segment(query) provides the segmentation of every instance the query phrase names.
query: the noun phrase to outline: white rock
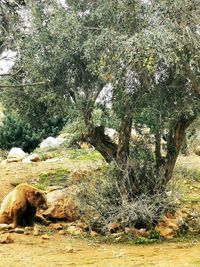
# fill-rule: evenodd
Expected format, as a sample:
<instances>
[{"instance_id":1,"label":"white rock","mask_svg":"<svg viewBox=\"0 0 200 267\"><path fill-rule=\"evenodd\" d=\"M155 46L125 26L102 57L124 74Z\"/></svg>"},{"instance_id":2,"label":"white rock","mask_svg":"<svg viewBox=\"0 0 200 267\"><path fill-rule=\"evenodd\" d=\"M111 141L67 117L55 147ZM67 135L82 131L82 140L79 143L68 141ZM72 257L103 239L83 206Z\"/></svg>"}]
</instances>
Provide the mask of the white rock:
<instances>
[{"instance_id":1,"label":"white rock","mask_svg":"<svg viewBox=\"0 0 200 267\"><path fill-rule=\"evenodd\" d=\"M41 161L40 160L40 158L38 154L32 154L30 155L21 161L24 163L28 163Z\"/></svg>"},{"instance_id":2,"label":"white rock","mask_svg":"<svg viewBox=\"0 0 200 267\"><path fill-rule=\"evenodd\" d=\"M115 129L109 128L105 128L105 134L108 135L113 142L118 143L119 134Z\"/></svg>"},{"instance_id":3,"label":"white rock","mask_svg":"<svg viewBox=\"0 0 200 267\"><path fill-rule=\"evenodd\" d=\"M30 159L26 158L22 160L22 163L31 163Z\"/></svg>"},{"instance_id":4,"label":"white rock","mask_svg":"<svg viewBox=\"0 0 200 267\"><path fill-rule=\"evenodd\" d=\"M60 137L55 138L53 137L49 137L42 141L41 145L40 143L40 148L42 149L56 147L61 145L64 141L64 139Z\"/></svg>"},{"instance_id":5,"label":"white rock","mask_svg":"<svg viewBox=\"0 0 200 267\"><path fill-rule=\"evenodd\" d=\"M9 230L11 228L10 225L6 224L0 224L0 230Z\"/></svg>"},{"instance_id":6,"label":"white rock","mask_svg":"<svg viewBox=\"0 0 200 267\"><path fill-rule=\"evenodd\" d=\"M15 233L20 233L18 234L24 233L25 230L22 228L15 228Z\"/></svg>"},{"instance_id":7,"label":"white rock","mask_svg":"<svg viewBox=\"0 0 200 267\"><path fill-rule=\"evenodd\" d=\"M7 162L16 162L20 161L26 157L26 154L21 148L15 147L11 149L9 153L7 158Z\"/></svg>"}]
</instances>

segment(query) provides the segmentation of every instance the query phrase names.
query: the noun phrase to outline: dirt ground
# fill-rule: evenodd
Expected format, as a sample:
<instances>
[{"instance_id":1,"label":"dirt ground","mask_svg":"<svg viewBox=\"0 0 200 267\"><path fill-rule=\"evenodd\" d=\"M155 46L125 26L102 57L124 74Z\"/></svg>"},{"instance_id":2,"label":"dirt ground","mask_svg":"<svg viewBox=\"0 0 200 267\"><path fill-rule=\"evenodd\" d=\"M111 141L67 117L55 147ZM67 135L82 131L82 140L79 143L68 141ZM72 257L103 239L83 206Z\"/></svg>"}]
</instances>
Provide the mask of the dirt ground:
<instances>
[{"instance_id":1,"label":"dirt ground","mask_svg":"<svg viewBox=\"0 0 200 267\"><path fill-rule=\"evenodd\" d=\"M62 236L55 232L50 234L48 240L43 240L41 236L37 236L11 233L15 243L5 244L0 244L0 267L38 267L77 266L83 267L87 266L100 267L113 267L124 266L128 267L147 266L165 267L172 266L176 267L189 266L200 266L200 241L196 240L185 242L166 242L160 244L142 245L114 244L101 244L81 238L76 238L69 235ZM40 173L60 167L65 167L72 170L76 169L98 168L100 162L86 162L65 160L63 161L49 163L43 162L28 164L17 163L5 164L0 164L0 203L5 195L12 189L11 183L22 182L32 179L36 179ZM200 156L197 163L200 163Z\"/></svg>"},{"instance_id":2,"label":"dirt ground","mask_svg":"<svg viewBox=\"0 0 200 267\"><path fill-rule=\"evenodd\" d=\"M40 267L71 266L84 267L88 266L99 267L116 267L120 266L127 267L146 266L167 267L172 266L176 267L189 266L200 266L200 243L189 243L171 244L171 243L155 245L140 245L136 246L120 244L121 245L106 245L90 243L87 241L77 239L67 236L60 236L56 234L52 235L49 240L42 240L42 238L38 236L27 236L19 234L14 234L15 243L0 245L0 267ZM69 254L68 247L73 248L74 252Z\"/></svg>"}]
</instances>

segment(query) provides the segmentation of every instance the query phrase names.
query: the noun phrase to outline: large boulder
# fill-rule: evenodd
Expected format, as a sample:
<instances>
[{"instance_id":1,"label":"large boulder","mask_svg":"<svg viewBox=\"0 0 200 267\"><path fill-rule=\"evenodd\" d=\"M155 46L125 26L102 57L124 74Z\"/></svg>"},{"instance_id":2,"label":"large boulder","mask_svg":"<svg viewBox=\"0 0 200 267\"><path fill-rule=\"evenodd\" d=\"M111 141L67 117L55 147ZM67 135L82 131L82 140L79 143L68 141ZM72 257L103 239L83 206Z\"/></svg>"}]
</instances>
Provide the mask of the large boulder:
<instances>
[{"instance_id":1,"label":"large boulder","mask_svg":"<svg viewBox=\"0 0 200 267\"><path fill-rule=\"evenodd\" d=\"M41 145L40 143L40 148L42 149L46 149L54 147L57 147L61 145L64 141L64 139L60 137L55 138L53 137L49 137L42 141Z\"/></svg>"},{"instance_id":2,"label":"large boulder","mask_svg":"<svg viewBox=\"0 0 200 267\"><path fill-rule=\"evenodd\" d=\"M11 149L9 153L7 158L7 162L18 162L25 158L26 156L26 154L21 148L15 147Z\"/></svg>"},{"instance_id":3,"label":"large boulder","mask_svg":"<svg viewBox=\"0 0 200 267\"><path fill-rule=\"evenodd\" d=\"M155 230L159 232L160 236L165 238L168 239L173 238L177 236L181 233L185 232L188 230L188 226L186 222L186 218L185 214L178 212L177 212L173 215L170 213L168 213L164 215L159 223L155 228Z\"/></svg>"},{"instance_id":4,"label":"large boulder","mask_svg":"<svg viewBox=\"0 0 200 267\"><path fill-rule=\"evenodd\" d=\"M73 198L72 194L76 194L78 189L74 186L70 187L56 190L51 192L47 194L47 204L49 208L48 209L44 211L43 215L48 218L51 219L58 219L72 222L73 221L77 219L78 219L79 215L78 211L77 206Z\"/></svg>"}]
</instances>

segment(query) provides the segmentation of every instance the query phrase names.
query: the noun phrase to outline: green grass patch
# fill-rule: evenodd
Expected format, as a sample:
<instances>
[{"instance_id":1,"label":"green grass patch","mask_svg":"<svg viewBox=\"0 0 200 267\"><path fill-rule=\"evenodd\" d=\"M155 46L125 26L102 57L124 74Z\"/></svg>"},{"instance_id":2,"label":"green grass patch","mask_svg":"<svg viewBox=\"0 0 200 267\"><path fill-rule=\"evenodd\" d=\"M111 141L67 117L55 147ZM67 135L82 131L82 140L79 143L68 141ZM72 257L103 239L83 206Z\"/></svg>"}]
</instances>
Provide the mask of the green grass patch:
<instances>
[{"instance_id":1,"label":"green grass patch","mask_svg":"<svg viewBox=\"0 0 200 267\"><path fill-rule=\"evenodd\" d=\"M191 204L195 204L200 203L200 196L189 195L185 195L182 199L183 202L190 202Z\"/></svg>"},{"instance_id":2,"label":"green grass patch","mask_svg":"<svg viewBox=\"0 0 200 267\"><path fill-rule=\"evenodd\" d=\"M35 153L39 155L41 160L43 161L43 160L60 157L63 157L63 153L64 155L66 154L66 150L62 148L58 147L60 148L52 148L41 150L43 149L38 148L34 150L34 154Z\"/></svg>"},{"instance_id":3,"label":"green grass patch","mask_svg":"<svg viewBox=\"0 0 200 267\"><path fill-rule=\"evenodd\" d=\"M150 238L142 237L138 237L134 240L134 244L150 244L158 242L158 239Z\"/></svg>"},{"instance_id":4,"label":"green grass patch","mask_svg":"<svg viewBox=\"0 0 200 267\"><path fill-rule=\"evenodd\" d=\"M61 157L70 159L81 160L102 160L103 158L99 152L95 150L90 149L86 150L82 149L70 149L65 146L66 145L62 145L60 146L55 148L51 148L43 150L42 150L39 148L38 148L34 150L34 153L36 153L40 156L41 160L45 160L49 158L61 158Z\"/></svg>"},{"instance_id":5,"label":"green grass patch","mask_svg":"<svg viewBox=\"0 0 200 267\"><path fill-rule=\"evenodd\" d=\"M181 176L182 179L190 181L195 181L200 182L200 170L194 169L189 169L184 167L180 167L179 165L179 167L175 169L174 174L174 176Z\"/></svg>"},{"instance_id":6,"label":"green grass patch","mask_svg":"<svg viewBox=\"0 0 200 267\"><path fill-rule=\"evenodd\" d=\"M200 260L197 259L193 261L190 263L195 264L195 266L200 266Z\"/></svg>"},{"instance_id":7,"label":"green grass patch","mask_svg":"<svg viewBox=\"0 0 200 267\"><path fill-rule=\"evenodd\" d=\"M99 152L95 150L90 150L74 149L69 149L67 152L67 158L71 159L82 160L102 160L103 158Z\"/></svg>"},{"instance_id":8,"label":"green grass patch","mask_svg":"<svg viewBox=\"0 0 200 267\"><path fill-rule=\"evenodd\" d=\"M35 186L40 189L44 190L46 187L51 186L67 186L68 184L68 176L70 172L68 169L64 168L59 168L43 173L40 174L39 177L37 184Z\"/></svg>"}]
</instances>

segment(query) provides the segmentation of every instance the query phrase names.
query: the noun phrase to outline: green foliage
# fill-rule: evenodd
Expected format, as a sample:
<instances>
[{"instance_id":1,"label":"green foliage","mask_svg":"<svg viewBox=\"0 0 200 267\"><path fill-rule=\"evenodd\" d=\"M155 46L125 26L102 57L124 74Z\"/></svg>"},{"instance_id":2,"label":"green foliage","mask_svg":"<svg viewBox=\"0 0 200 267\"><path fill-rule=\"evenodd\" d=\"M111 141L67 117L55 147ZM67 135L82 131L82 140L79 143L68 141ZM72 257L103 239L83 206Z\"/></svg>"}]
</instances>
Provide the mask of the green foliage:
<instances>
[{"instance_id":1,"label":"green foliage","mask_svg":"<svg viewBox=\"0 0 200 267\"><path fill-rule=\"evenodd\" d=\"M155 239L153 240L158 239L160 238L160 233L157 231L153 229L154 230L150 230L149 233L149 237L147 238L151 239Z\"/></svg>"},{"instance_id":2,"label":"green foliage","mask_svg":"<svg viewBox=\"0 0 200 267\"><path fill-rule=\"evenodd\" d=\"M1 13L0 20L0 26L1 24L0 31L0 55L5 49L10 48L13 38L12 34L13 26L17 21L18 23L18 14L15 9L14 6L10 5L11 4L6 1L1 1L0 10L0 15Z\"/></svg>"},{"instance_id":3,"label":"green foliage","mask_svg":"<svg viewBox=\"0 0 200 267\"><path fill-rule=\"evenodd\" d=\"M61 119L46 121L42 126L40 125L41 128L36 128L34 127L29 123L24 120L18 115L15 113L6 113L5 117L3 119L3 123L1 127L0 125L0 147L3 149L9 149L13 147L19 147L23 149L24 151L29 152L33 150L40 143L42 139L48 137L46 136L52 135L54 136L59 132L63 125L63 120Z\"/></svg>"},{"instance_id":4,"label":"green foliage","mask_svg":"<svg viewBox=\"0 0 200 267\"><path fill-rule=\"evenodd\" d=\"M15 114L8 114L4 117L3 124L0 128L0 147L3 149L9 149L12 147L19 147L28 152L35 148L37 146L41 139L41 134L40 132L36 130L31 128L30 124L27 123L22 120Z\"/></svg>"},{"instance_id":5,"label":"green foliage","mask_svg":"<svg viewBox=\"0 0 200 267\"><path fill-rule=\"evenodd\" d=\"M135 241L133 242L136 244L149 244L154 243L158 241L157 239L151 239L144 237L137 237Z\"/></svg>"},{"instance_id":6,"label":"green foliage","mask_svg":"<svg viewBox=\"0 0 200 267\"><path fill-rule=\"evenodd\" d=\"M75 117L71 122L67 122L61 131L61 134L65 135L68 134L74 135L76 134L80 134L85 128L84 129L84 124L80 117L76 117L75 115Z\"/></svg>"},{"instance_id":7,"label":"green foliage","mask_svg":"<svg viewBox=\"0 0 200 267\"><path fill-rule=\"evenodd\" d=\"M117 129L119 126L119 117L118 119L116 115L112 110L112 109L107 108L102 105L98 104L97 106L98 107L94 109L93 114L93 120L95 125L103 125L105 127Z\"/></svg>"},{"instance_id":8,"label":"green foliage","mask_svg":"<svg viewBox=\"0 0 200 267\"><path fill-rule=\"evenodd\" d=\"M132 3L125 1L121 2L109 1L68 1L70 13L54 0L47 3L30 1L26 4L27 14L31 19L31 23L26 30L17 31L13 33L21 56L15 67L23 67L19 76L9 78L7 84L33 82L42 81L43 84L29 87L5 89L4 100L8 107L12 98L14 106L19 112L33 121L38 119L56 115L67 116L69 106L75 105L85 122L92 121L92 114L95 107L95 101L105 85L112 82L113 98L113 116L120 119L122 113L133 113L136 122L142 122L148 125L153 129L169 127L169 123L183 113L187 115L195 112L198 102L195 98L191 86L188 82L186 70L187 63L191 63L194 69L194 75L198 76L199 56L199 35L195 25L199 17L197 1L193 0L193 4L186 0L180 6L180 0L170 2L166 1L146 2L137 0ZM98 122L106 126L104 115ZM107 123L111 125L112 117ZM23 18L19 25L23 26ZM178 22L175 27L174 21ZM19 106L20 101L24 104ZM113 128L118 128L118 124ZM99 108L104 109L103 105Z\"/></svg>"}]
</instances>

